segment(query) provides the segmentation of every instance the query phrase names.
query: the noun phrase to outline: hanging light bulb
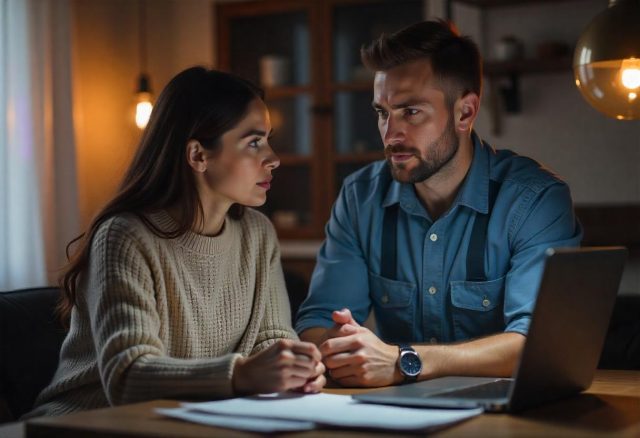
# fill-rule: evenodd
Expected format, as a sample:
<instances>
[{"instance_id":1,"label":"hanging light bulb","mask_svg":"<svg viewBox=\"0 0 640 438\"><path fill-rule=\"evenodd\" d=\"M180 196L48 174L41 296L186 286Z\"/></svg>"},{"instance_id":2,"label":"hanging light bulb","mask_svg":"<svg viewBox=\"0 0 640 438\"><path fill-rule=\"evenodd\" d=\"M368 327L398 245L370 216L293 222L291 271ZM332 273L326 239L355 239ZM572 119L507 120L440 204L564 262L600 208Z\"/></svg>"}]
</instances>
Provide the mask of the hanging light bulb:
<instances>
[{"instance_id":1,"label":"hanging light bulb","mask_svg":"<svg viewBox=\"0 0 640 438\"><path fill-rule=\"evenodd\" d=\"M139 129L144 129L148 122L153 108L152 99L152 94L149 75L145 74L147 61L146 44L146 16L145 12L146 2L142 0L138 1L139 11L139 25L138 29L139 33L139 40L140 62L142 72L138 79L138 84L136 92L136 102L135 123Z\"/></svg>"},{"instance_id":2,"label":"hanging light bulb","mask_svg":"<svg viewBox=\"0 0 640 438\"><path fill-rule=\"evenodd\" d=\"M573 66L576 85L589 104L606 115L621 120L640 119L640 100L637 96L640 92L640 0L610 0L608 8L597 16L588 26L578 41L574 54Z\"/></svg>"},{"instance_id":3,"label":"hanging light bulb","mask_svg":"<svg viewBox=\"0 0 640 438\"><path fill-rule=\"evenodd\" d=\"M144 129L149 121L153 106L151 101L152 95L148 76L144 73L139 76L137 93L136 94L137 98L135 120L136 124L139 129Z\"/></svg>"}]
</instances>

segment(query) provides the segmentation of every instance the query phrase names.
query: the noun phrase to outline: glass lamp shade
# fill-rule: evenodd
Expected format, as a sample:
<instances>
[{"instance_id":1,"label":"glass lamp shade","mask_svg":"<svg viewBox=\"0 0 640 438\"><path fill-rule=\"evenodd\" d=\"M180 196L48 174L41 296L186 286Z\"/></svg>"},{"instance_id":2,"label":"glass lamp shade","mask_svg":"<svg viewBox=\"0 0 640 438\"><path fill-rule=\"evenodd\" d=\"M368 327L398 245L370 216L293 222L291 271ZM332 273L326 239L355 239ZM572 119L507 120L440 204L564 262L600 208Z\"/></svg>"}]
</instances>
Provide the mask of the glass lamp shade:
<instances>
[{"instance_id":1,"label":"glass lamp shade","mask_svg":"<svg viewBox=\"0 0 640 438\"><path fill-rule=\"evenodd\" d=\"M591 106L608 116L621 120L640 119L640 0L610 0L608 8L593 19L579 39L574 53L573 64L574 75L576 84L583 96Z\"/></svg>"}]
</instances>

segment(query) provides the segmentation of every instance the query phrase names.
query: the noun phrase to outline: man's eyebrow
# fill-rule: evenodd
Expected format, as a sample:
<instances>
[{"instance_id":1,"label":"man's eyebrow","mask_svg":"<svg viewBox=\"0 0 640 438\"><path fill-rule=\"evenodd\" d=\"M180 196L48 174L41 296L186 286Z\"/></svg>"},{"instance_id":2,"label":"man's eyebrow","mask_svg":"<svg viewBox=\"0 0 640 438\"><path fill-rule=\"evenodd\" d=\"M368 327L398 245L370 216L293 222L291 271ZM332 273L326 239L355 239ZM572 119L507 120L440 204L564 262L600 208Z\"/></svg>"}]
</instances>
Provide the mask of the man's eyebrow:
<instances>
[{"instance_id":1,"label":"man's eyebrow","mask_svg":"<svg viewBox=\"0 0 640 438\"><path fill-rule=\"evenodd\" d=\"M259 136L263 137L268 135L265 131L253 129L251 129L247 131L240 137L241 139L252 136ZM272 135L273 131L270 131L269 135Z\"/></svg>"},{"instance_id":2,"label":"man's eyebrow","mask_svg":"<svg viewBox=\"0 0 640 438\"><path fill-rule=\"evenodd\" d=\"M425 105L431 105L429 101L422 99L410 99L405 101L391 105L391 109L398 109L405 108L410 106ZM384 109L381 105L375 102L372 102L372 107L375 109Z\"/></svg>"}]
</instances>

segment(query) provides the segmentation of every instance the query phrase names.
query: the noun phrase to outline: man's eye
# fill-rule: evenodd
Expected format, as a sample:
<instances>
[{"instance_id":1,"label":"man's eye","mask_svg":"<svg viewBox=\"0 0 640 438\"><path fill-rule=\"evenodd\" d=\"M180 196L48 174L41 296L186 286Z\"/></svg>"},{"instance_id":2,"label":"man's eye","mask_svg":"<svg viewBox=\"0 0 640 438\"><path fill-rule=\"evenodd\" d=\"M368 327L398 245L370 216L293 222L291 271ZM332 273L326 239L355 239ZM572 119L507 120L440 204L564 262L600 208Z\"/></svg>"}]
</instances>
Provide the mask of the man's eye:
<instances>
[{"instance_id":1,"label":"man's eye","mask_svg":"<svg viewBox=\"0 0 640 438\"><path fill-rule=\"evenodd\" d=\"M406 108L405 111L405 115L412 116L413 116L419 113L420 111L416 109L412 108Z\"/></svg>"},{"instance_id":2,"label":"man's eye","mask_svg":"<svg viewBox=\"0 0 640 438\"><path fill-rule=\"evenodd\" d=\"M387 111L380 109L376 109L377 116L382 119L386 119L388 116L388 115Z\"/></svg>"}]
</instances>

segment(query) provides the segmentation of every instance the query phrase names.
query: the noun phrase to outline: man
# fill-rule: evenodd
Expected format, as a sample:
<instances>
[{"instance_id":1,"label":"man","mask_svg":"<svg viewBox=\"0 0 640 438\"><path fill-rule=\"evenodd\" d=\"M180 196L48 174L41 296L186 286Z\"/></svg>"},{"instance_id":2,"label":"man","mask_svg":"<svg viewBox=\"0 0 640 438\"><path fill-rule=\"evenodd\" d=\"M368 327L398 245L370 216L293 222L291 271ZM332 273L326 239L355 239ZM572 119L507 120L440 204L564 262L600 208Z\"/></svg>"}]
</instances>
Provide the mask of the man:
<instances>
[{"instance_id":1,"label":"man","mask_svg":"<svg viewBox=\"0 0 640 438\"><path fill-rule=\"evenodd\" d=\"M428 21L413 25L389 36L383 35L361 51L363 63L375 71L373 106L378 115L378 125L387 160L371 164L347 178L335 203L311 282L309 295L298 313L296 328L302 339L318 345L331 378L346 386L380 386L450 375L510 376L525 340L543 268L545 251L551 247L578 246L583 232L575 219L568 185L534 161L507 151L495 151L472 131L481 104L481 60L477 47L469 38L461 37L444 21ZM362 326L372 307L379 335Z\"/></svg>"}]
</instances>

